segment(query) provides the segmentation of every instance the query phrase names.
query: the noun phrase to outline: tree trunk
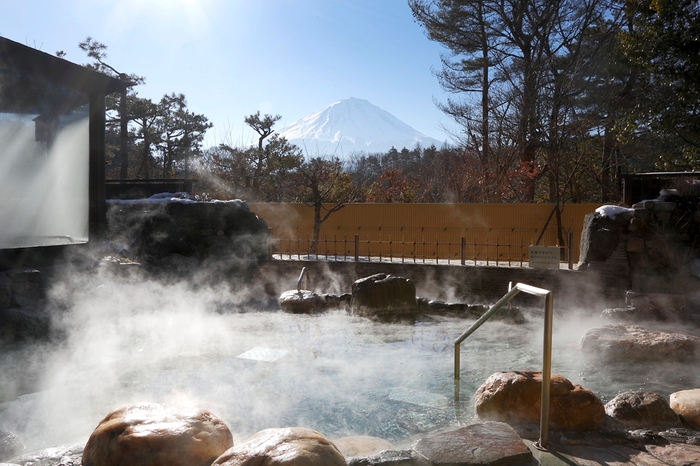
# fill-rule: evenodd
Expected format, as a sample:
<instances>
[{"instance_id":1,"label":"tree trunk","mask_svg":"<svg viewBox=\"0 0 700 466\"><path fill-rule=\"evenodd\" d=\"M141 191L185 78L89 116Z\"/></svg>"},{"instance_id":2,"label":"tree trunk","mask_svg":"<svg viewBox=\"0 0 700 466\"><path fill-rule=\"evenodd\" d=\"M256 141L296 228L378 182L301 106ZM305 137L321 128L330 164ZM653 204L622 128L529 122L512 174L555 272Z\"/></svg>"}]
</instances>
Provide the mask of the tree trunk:
<instances>
[{"instance_id":1,"label":"tree trunk","mask_svg":"<svg viewBox=\"0 0 700 466\"><path fill-rule=\"evenodd\" d=\"M316 254L319 239L322 220L321 217L321 202L314 202L314 221L312 241L310 245L310 254Z\"/></svg>"},{"instance_id":2,"label":"tree trunk","mask_svg":"<svg viewBox=\"0 0 700 466\"><path fill-rule=\"evenodd\" d=\"M127 92L125 88L120 95L119 111L120 115L120 163L121 161L120 170L120 179L128 179L128 120L126 107L127 101Z\"/></svg>"},{"instance_id":3,"label":"tree trunk","mask_svg":"<svg viewBox=\"0 0 700 466\"><path fill-rule=\"evenodd\" d=\"M144 150L143 150L141 166L139 169L139 174L144 172L144 179L150 179L149 158L150 154L149 149L149 142L148 137L146 132L144 132Z\"/></svg>"},{"instance_id":4,"label":"tree trunk","mask_svg":"<svg viewBox=\"0 0 700 466\"><path fill-rule=\"evenodd\" d=\"M536 180L535 175L537 148L536 133L535 128L537 120L537 114L536 103L538 91L536 74L529 44L522 44L524 67L524 81L520 125L521 160L522 201L527 203L534 202L535 196L535 184Z\"/></svg>"},{"instance_id":5,"label":"tree trunk","mask_svg":"<svg viewBox=\"0 0 700 466\"><path fill-rule=\"evenodd\" d=\"M605 124L604 144L601 165L601 172L600 176L601 184L601 202L605 203L610 201L611 197L611 187L612 181L611 164L615 141L614 131L610 124Z\"/></svg>"}]
</instances>

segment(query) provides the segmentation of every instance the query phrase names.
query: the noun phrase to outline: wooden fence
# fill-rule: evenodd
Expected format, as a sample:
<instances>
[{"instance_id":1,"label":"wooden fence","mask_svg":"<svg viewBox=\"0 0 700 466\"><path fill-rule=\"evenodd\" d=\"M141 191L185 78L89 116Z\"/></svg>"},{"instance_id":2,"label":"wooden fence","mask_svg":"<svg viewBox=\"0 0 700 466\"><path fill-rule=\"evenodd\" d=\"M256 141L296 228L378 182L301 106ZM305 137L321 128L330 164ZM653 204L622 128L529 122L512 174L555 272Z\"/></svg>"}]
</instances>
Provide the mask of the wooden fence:
<instances>
[{"instance_id":1,"label":"wooden fence","mask_svg":"<svg viewBox=\"0 0 700 466\"><path fill-rule=\"evenodd\" d=\"M566 204L561 215L565 244L559 244L552 204L351 204L333 214L323 223L315 255L330 260L353 260L360 258L420 263L433 263L444 261L450 263L473 264L479 263L521 266L529 261L528 252L530 245L557 246L562 248L561 261L578 262L581 232L585 215L594 211L600 204ZM251 210L266 220L271 230L274 253L282 257L297 258L310 255L313 232L313 209L303 204L257 204L250 204Z\"/></svg>"}]
</instances>

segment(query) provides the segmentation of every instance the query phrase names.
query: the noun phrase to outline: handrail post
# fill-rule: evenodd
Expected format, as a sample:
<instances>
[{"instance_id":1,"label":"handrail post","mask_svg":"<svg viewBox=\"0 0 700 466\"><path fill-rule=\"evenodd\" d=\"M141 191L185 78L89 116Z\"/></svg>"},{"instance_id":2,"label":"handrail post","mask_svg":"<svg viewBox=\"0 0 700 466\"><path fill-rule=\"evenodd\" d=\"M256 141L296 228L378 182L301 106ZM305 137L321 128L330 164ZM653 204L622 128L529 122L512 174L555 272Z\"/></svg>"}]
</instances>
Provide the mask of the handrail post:
<instances>
[{"instance_id":1,"label":"handrail post","mask_svg":"<svg viewBox=\"0 0 700 466\"><path fill-rule=\"evenodd\" d=\"M543 345L543 357L540 426L540 439L534 444L537 449L547 450L548 437L551 383L552 324L553 318L553 295L551 291L524 284L518 283L513 287L510 283L508 292L482 316L466 331L456 339L454 343L455 348L454 363L455 393L458 397L459 390L457 386L460 376L460 343L464 340L504 306L509 305L511 300L521 291L532 295L545 297L545 315Z\"/></svg>"},{"instance_id":2,"label":"handrail post","mask_svg":"<svg viewBox=\"0 0 700 466\"><path fill-rule=\"evenodd\" d=\"M550 291L545 297L545 306L543 348L542 392L541 397L540 438L535 445L537 448L546 449L548 442L549 418L551 386L551 364L552 342L553 312L553 295Z\"/></svg>"},{"instance_id":3,"label":"handrail post","mask_svg":"<svg viewBox=\"0 0 700 466\"><path fill-rule=\"evenodd\" d=\"M306 267L302 267L302 268L301 272L297 281L297 292L301 292L301 285L302 281L306 276L306 284L308 289L308 276Z\"/></svg>"},{"instance_id":4,"label":"handrail post","mask_svg":"<svg viewBox=\"0 0 700 466\"><path fill-rule=\"evenodd\" d=\"M460 376L459 371L460 373L460 343L455 343L455 347L454 352L455 350L454 365L455 383L458 383Z\"/></svg>"}]
</instances>

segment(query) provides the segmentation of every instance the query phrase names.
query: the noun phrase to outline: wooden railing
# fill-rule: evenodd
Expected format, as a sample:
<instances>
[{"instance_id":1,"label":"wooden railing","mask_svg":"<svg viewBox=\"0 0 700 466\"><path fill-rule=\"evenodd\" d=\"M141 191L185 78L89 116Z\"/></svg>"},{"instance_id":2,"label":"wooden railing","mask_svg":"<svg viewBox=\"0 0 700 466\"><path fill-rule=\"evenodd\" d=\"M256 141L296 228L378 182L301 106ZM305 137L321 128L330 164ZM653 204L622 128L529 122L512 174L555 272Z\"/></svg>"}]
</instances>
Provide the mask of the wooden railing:
<instances>
[{"instance_id":1,"label":"wooden railing","mask_svg":"<svg viewBox=\"0 0 700 466\"><path fill-rule=\"evenodd\" d=\"M322 234L317 243L315 252L312 251L313 242L310 234L304 235L295 234L287 237L282 236L272 237L271 254L283 259L311 259L332 261L365 260L389 261L389 262L433 264L440 263L468 265L476 265L527 266L529 245L524 243L522 239L518 242L511 242L508 237L504 240L496 236L485 236L483 241L463 236L453 238L448 236L444 239L437 238L431 242L427 237L407 239L403 237L399 240L388 238L372 239L372 235L366 235L364 239L361 234L347 235L335 235ZM572 264L573 258L569 248L565 248L565 257L560 258ZM569 235L569 243L573 235Z\"/></svg>"},{"instance_id":2,"label":"wooden railing","mask_svg":"<svg viewBox=\"0 0 700 466\"><path fill-rule=\"evenodd\" d=\"M335 212L322 224L315 257L331 260L342 260L354 258L357 250L358 257L421 263L441 261L460 264L463 258L466 263L493 263L519 265L528 262L529 245L559 246L567 252L560 259L578 261L580 240L586 215L598 208L599 204L566 204L561 212L559 226L556 222L554 204L351 204ZM252 211L265 220L271 229L274 253L288 257L309 256L314 223L314 208L303 204L261 204L250 204ZM355 235L359 235L359 244L355 248ZM564 237L558 240L560 232Z\"/></svg>"}]
</instances>

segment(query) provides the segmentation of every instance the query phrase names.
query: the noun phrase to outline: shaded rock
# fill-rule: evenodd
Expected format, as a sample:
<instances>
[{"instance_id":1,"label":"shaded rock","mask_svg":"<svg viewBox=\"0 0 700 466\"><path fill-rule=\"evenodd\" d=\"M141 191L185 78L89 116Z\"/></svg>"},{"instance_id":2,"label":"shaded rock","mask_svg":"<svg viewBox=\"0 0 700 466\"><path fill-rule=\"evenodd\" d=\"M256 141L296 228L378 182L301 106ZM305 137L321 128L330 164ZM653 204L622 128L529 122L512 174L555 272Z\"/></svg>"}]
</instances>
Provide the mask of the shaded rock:
<instances>
[{"instance_id":1,"label":"shaded rock","mask_svg":"<svg viewBox=\"0 0 700 466\"><path fill-rule=\"evenodd\" d=\"M28 268L24 268L22 269L12 270L6 273L11 281L11 286L13 297L21 297L33 300L45 299L45 288L42 274L39 270Z\"/></svg>"},{"instance_id":2,"label":"shaded rock","mask_svg":"<svg viewBox=\"0 0 700 466\"><path fill-rule=\"evenodd\" d=\"M425 299L424 308L431 312L440 313L446 313L450 307L453 312L464 312L467 306L458 304L452 306L446 302L441 300L429 299Z\"/></svg>"},{"instance_id":3,"label":"shaded rock","mask_svg":"<svg viewBox=\"0 0 700 466\"><path fill-rule=\"evenodd\" d=\"M502 308L491 317L491 319L505 322L515 324L523 324L527 322L526 318L520 309L516 307L506 307L508 306ZM483 306L487 308L477 317L480 317L481 315L491 309L487 306Z\"/></svg>"},{"instance_id":4,"label":"shaded rock","mask_svg":"<svg viewBox=\"0 0 700 466\"><path fill-rule=\"evenodd\" d=\"M607 319L631 322L637 322L651 320L663 320L660 314L656 310L647 307L639 308L632 306L627 306L623 308L612 308L604 309L602 313L602 317Z\"/></svg>"},{"instance_id":5,"label":"shaded rock","mask_svg":"<svg viewBox=\"0 0 700 466\"><path fill-rule=\"evenodd\" d=\"M445 315L466 318L477 318L480 314L481 308L486 308L482 313L488 310L488 306L476 305L472 305L464 303L450 303L440 300L431 299L422 297L418 297L416 301L418 310L422 314Z\"/></svg>"},{"instance_id":6,"label":"shaded rock","mask_svg":"<svg viewBox=\"0 0 700 466\"><path fill-rule=\"evenodd\" d=\"M325 310L326 309L349 308L351 303L351 299L352 295L349 293L345 293L340 295L328 294L322 295Z\"/></svg>"},{"instance_id":7,"label":"shaded rock","mask_svg":"<svg viewBox=\"0 0 700 466\"><path fill-rule=\"evenodd\" d=\"M417 311L415 284L411 280L401 277L381 273L357 280L352 285L352 295L351 304L352 312L360 316L383 319L388 319L406 317L413 317Z\"/></svg>"},{"instance_id":8,"label":"shaded rock","mask_svg":"<svg viewBox=\"0 0 700 466\"><path fill-rule=\"evenodd\" d=\"M200 266L200 260L196 257L188 256L174 253L164 257L158 261L158 266L177 276L188 276L197 271Z\"/></svg>"},{"instance_id":9,"label":"shaded rock","mask_svg":"<svg viewBox=\"0 0 700 466\"><path fill-rule=\"evenodd\" d=\"M110 235L124 240L137 256L150 256L158 265L161 259L172 254L195 257L201 261L210 261L228 264L247 265L267 258L269 251L269 230L266 222L251 211L247 203L241 200L207 202L188 199L178 199L175 194L165 193L147 199L123 201L114 200L108 201L108 216Z\"/></svg>"},{"instance_id":10,"label":"shaded rock","mask_svg":"<svg viewBox=\"0 0 700 466\"><path fill-rule=\"evenodd\" d=\"M631 291L627 291L625 294L625 298L626 304L635 307L649 307L659 309L680 309L686 306L687 297L683 294L642 293Z\"/></svg>"},{"instance_id":11,"label":"shaded rock","mask_svg":"<svg viewBox=\"0 0 700 466\"><path fill-rule=\"evenodd\" d=\"M618 308L604 309L602 316L608 318L635 322L647 320L669 321L677 321L685 319L686 295L642 293L627 291L625 297L626 307L622 308Z\"/></svg>"},{"instance_id":12,"label":"shaded rock","mask_svg":"<svg viewBox=\"0 0 700 466\"><path fill-rule=\"evenodd\" d=\"M433 314L460 317L470 319L478 319L490 309L490 306L481 304L454 303L450 303L440 300L430 300L426 298L419 297L417 300L417 305L419 312L427 314ZM494 320L504 321L516 324L521 324L526 322L525 316L519 308L515 307L504 307L491 318Z\"/></svg>"},{"instance_id":13,"label":"shaded rock","mask_svg":"<svg viewBox=\"0 0 700 466\"><path fill-rule=\"evenodd\" d=\"M607 415L626 426L635 427L645 427L658 426L678 423L679 419L677 414L669 405L665 398L655 393L647 392L625 392L616 396L605 405L605 411Z\"/></svg>"},{"instance_id":14,"label":"shaded rock","mask_svg":"<svg viewBox=\"0 0 700 466\"><path fill-rule=\"evenodd\" d=\"M349 458L359 456L369 456L377 454L385 450L393 450L394 448L391 442L378 437L363 435L365 436L352 436L344 437L334 440L333 443L345 458Z\"/></svg>"},{"instance_id":15,"label":"shaded rock","mask_svg":"<svg viewBox=\"0 0 700 466\"><path fill-rule=\"evenodd\" d=\"M294 313L311 313L320 309L324 303L323 298L314 292L306 290L290 290L285 292L279 297L278 302L283 311Z\"/></svg>"},{"instance_id":16,"label":"shaded rock","mask_svg":"<svg viewBox=\"0 0 700 466\"><path fill-rule=\"evenodd\" d=\"M476 414L480 419L498 421L515 424L539 423L540 417L542 378L541 372L529 371L509 371L494 373L480 386L475 395ZM593 430L601 427L605 418L605 410L602 402L590 391L556 374L551 374L549 423L556 428L562 430Z\"/></svg>"},{"instance_id":17,"label":"shaded rock","mask_svg":"<svg viewBox=\"0 0 700 466\"><path fill-rule=\"evenodd\" d=\"M582 350L591 353L600 353L610 357L620 357L634 359L659 360L686 360L696 358L700 347L700 338L694 336L677 333L670 333L652 332L638 326L621 324L612 324L601 327L591 328L585 332L581 339L580 344Z\"/></svg>"},{"instance_id":18,"label":"shaded rock","mask_svg":"<svg viewBox=\"0 0 700 466\"><path fill-rule=\"evenodd\" d=\"M488 422L481 424L475 424L453 431L418 440L412 447L414 451L432 464L439 465L500 465L519 464L532 460L531 452L513 428L506 424L499 422Z\"/></svg>"},{"instance_id":19,"label":"shaded rock","mask_svg":"<svg viewBox=\"0 0 700 466\"><path fill-rule=\"evenodd\" d=\"M670 395L670 407L677 413L683 416L686 421L695 426L700 427L700 389L693 389L675 392Z\"/></svg>"},{"instance_id":20,"label":"shaded rock","mask_svg":"<svg viewBox=\"0 0 700 466\"><path fill-rule=\"evenodd\" d=\"M5 273L0 273L0 310L7 308L11 306L11 295L12 297L11 288L11 280Z\"/></svg>"},{"instance_id":21,"label":"shaded rock","mask_svg":"<svg viewBox=\"0 0 700 466\"><path fill-rule=\"evenodd\" d=\"M612 254L616 249L621 239L621 236L627 232L630 221L633 215L631 211L620 210L618 214L614 216L603 215L597 211L585 216L580 245L580 253L579 268L587 266L590 262L605 262Z\"/></svg>"},{"instance_id":22,"label":"shaded rock","mask_svg":"<svg viewBox=\"0 0 700 466\"><path fill-rule=\"evenodd\" d=\"M208 466L216 458L233 445L232 436L227 426L213 414L202 410L180 408L149 403L143 403L124 407L112 412L100 422L86 444L82 459L82 466L114 466L127 464L131 466Z\"/></svg>"},{"instance_id":23,"label":"shaded rock","mask_svg":"<svg viewBox=\"0 0 700 466\"><path fill-rule=\"evenodd\" d=\"M430 464L426 459L411 450L385 450L378 454L362 457L357 457L351 458L348 462L348 466L429 466Z\"/></svg>"},{"instance_id":24,"label":"shaded rock","mask_svg":"<svg viewBox=\"0 0 700 466\"><path fill-rule=\"evenodd\" d=\"M85 444L81 443L77 444L62 445L44 449L28 453L11 459L12 462L25 466L29 465L34 466L49 466L68 465L72 464L77 465L81 465L81 458Z\"/></svg>"},{"instance_id":25,"label":"shaded rock","mask_svg":"<svg viewBox=\"0 0 700 466\"><path fill-rule=\"evenodd\" d=\"M239 466L273 466L292 465L297 466L336 465L341 466L346 464L345 459L335 445L319 433L311 429L299 427L291 428L267 429L255 434L241 444L229 449L215 460L213 465Z\"/></svg>"},{"instance_id":26,"label":"shaded rock","mask_svg":"<svg viewBox=\"0 0 700 466\"><path fill-rule=\"evenodd\" d=\"M34 338L39 339L47 337L50 331L50 318L45 314L29 309L4 308L6 309L0 309L0 338L5 338L19 340L27 338Z\"/></svg>"},{"instance_id":27,"label":"shaded rock","mask_svg":"<svg viewBox=\"0 0 700 466\"><path fill-rule=\"evenodd\" d=\"M11 458L17 455L25 449L25 446L15 434L6 430L0 430L0 462Z\"/></svg>"},{"instance_id":28,"label":"shaded rock","mask_svg":"<svg viewBox=\"0 0 700 466\"><path fill-rule=\"evenodd\" d=\"M683 428L672 428L658 433L660 436L671 443L683 443L695 445L700 445L700 431L698 430Z\"/></svg>"},{"instance_id":29,"label":"shaded rock","mask_svg":"<svg viewBox=\"0 0 700 466\"><path fill-rule=\"evenodd\" d=\"M603 437L619 444L625 444L637 448L641 448L645 445L652 444L657 444L661 445L668 444L668 441L655 430L646 428L632 429L614 427L603 430Z\"/></svg>"}]
</instances>

